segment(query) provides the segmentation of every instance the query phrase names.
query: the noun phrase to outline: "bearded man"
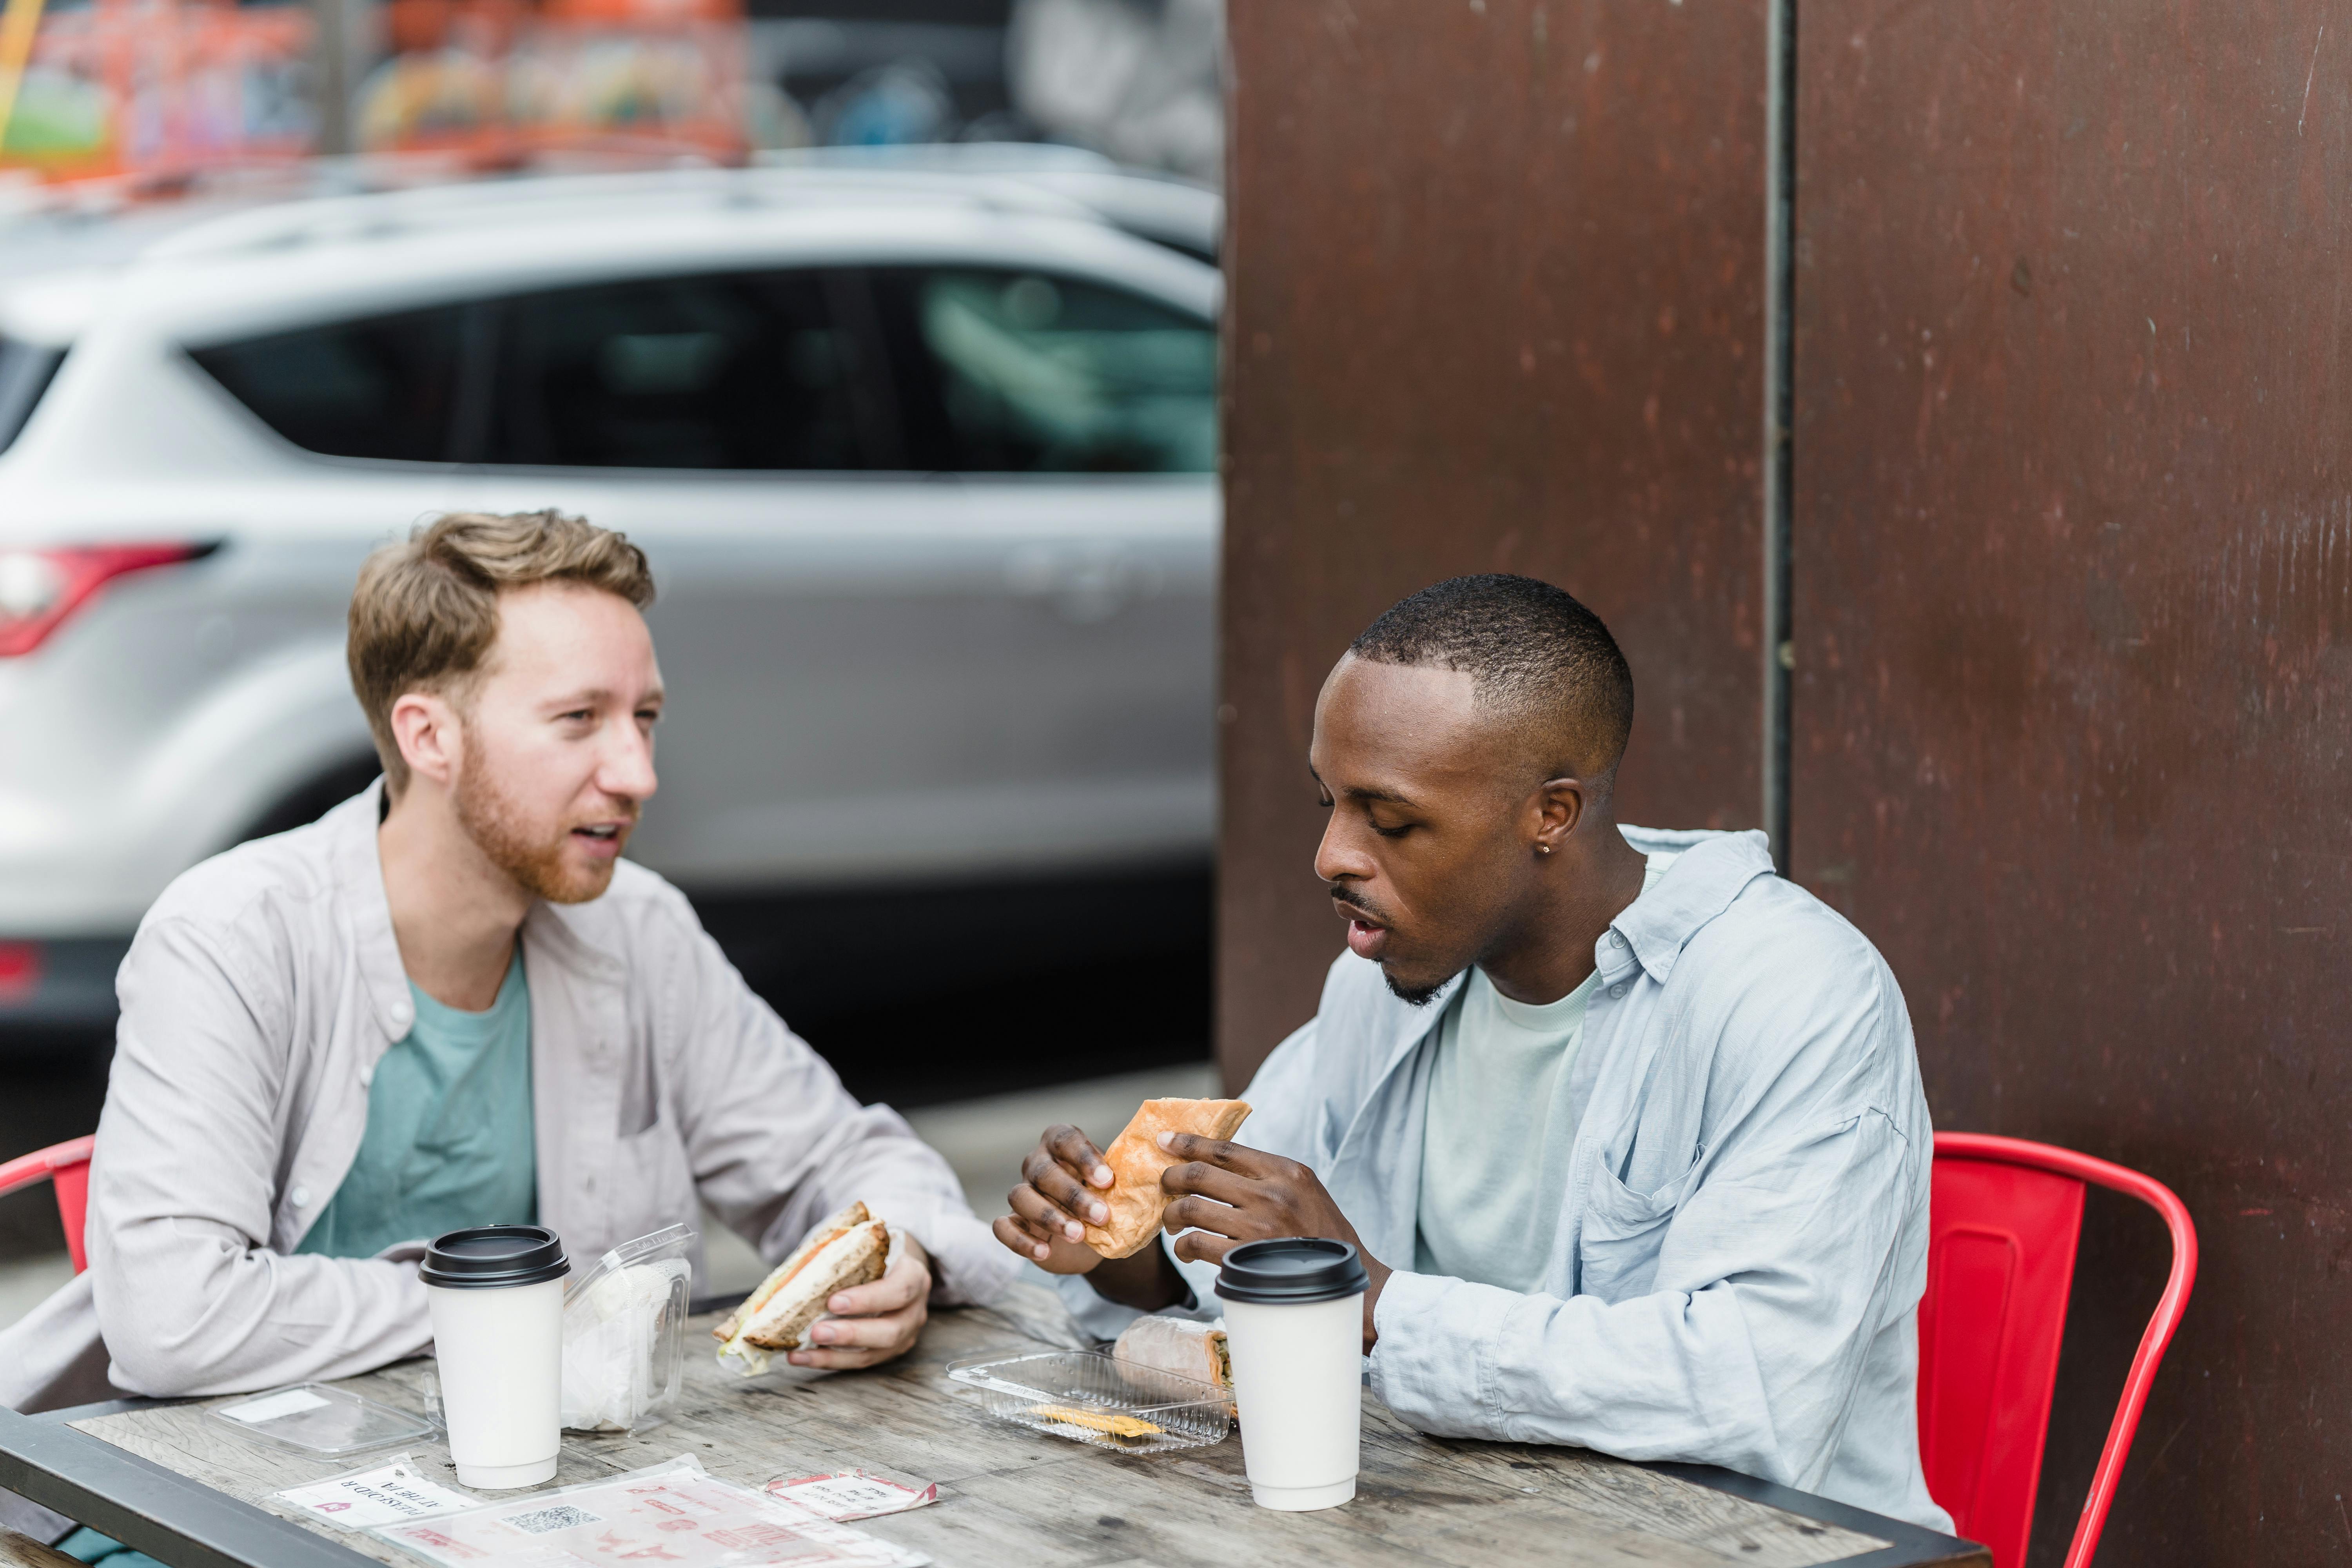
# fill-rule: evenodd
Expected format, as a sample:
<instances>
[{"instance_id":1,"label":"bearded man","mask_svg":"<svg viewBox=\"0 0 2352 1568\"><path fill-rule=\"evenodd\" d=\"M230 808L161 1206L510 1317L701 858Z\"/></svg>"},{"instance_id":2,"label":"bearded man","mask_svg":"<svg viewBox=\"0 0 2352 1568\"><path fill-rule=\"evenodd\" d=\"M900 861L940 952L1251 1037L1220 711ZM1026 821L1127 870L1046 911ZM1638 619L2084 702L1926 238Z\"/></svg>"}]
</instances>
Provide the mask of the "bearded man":
<instances>
[{"instance_id":1,"label":"bearded man","mask_svg":"<svg viewBox=\"0 0 2352 1568\"><path fill-rule=\"evenodd\" d=\"M445 516L367 562L349 612L349 667L383 763L383 779L310 826L234 848L178 878L146 915L118 977L122 1015L89 1194L89 1270L0 1340L0 1400L37 1409L109 1394L204 1395L352 1375L425 1349L431 1330L415 1261L433 1236L472 1224L531 1221L555 1228L575 1262L709 1209L774 1260L821 1216L858 1198L918 1242L881 1281L836 1295L796 1365L856 1368L898 1355L914 1344L929 1303L990 1299L1017 1268L968 1210L950 1168L886 1107L862 1107L729 965L677 889L620 857L656 784L653 736L664 689L642 610L654 595L644 555L621 535L551 512Z\"/></svg>"}]
</instances>

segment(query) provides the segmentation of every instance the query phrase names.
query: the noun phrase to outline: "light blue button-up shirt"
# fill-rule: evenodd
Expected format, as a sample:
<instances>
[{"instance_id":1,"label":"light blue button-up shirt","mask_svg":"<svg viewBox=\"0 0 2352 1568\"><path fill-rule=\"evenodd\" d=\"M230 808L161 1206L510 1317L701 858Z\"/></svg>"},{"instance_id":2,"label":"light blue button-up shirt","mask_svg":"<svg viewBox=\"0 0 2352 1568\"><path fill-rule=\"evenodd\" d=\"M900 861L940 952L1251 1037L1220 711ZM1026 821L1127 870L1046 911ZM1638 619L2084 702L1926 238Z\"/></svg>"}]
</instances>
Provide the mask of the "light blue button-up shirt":
<instances>
[{"instance_id":1,"label":"light blue button-up shirt","mask_svg":"<svg viewBox=\"0 0 2352 1568\"><path fill-rule=\"evenodd\" d=\"M1916 1427L1916 1311L1925 1281L1932 1138L1907 1015L1896 981L1872 944L1832 909L1774 874L1761 833L1678 833L1627 828L1624 837L1643 854L1684 850L1669 872L1620 915L1594 947L1599 977L1574 1072L1591 1080L1555 1233L1528 1240L1544 1252L1541 1290L1528 1293L1400 1269L1381 1296L1369 1371L1373 1389L1400 1417L1430 1434L1583 1446L1626 1458L1709 1462L1943 1531L1951 1526L1925 1488ZM1310 1165L1378 1258L1412 1261L1430 1069L1453 984L1421 1009L1394 998L1375 964L1344 954L1331 967L1317 1016L1276 1047L1244 1094L1255 1109L1239 1141ZM1100 1300L1080 1278L1062 1281L1065 1298L1088 1327L1108 1336L1135 1314ZM1204 1312L1214 1313L1213 1268L1182 1266Z\"/></svg>"}]
</instances>

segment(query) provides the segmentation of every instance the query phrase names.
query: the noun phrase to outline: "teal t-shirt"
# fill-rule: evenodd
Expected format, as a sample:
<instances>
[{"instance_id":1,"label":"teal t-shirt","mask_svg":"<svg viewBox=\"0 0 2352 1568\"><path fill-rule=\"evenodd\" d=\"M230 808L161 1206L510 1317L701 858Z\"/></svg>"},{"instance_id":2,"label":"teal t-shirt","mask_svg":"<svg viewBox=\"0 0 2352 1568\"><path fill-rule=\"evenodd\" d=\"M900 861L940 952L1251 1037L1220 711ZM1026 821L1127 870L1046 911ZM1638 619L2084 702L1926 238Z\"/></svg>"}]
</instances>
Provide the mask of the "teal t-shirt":
<instances>
[{"instance_id":1,"label":"teal t-shirt","mask_svg":"<svg viewBox=\"0 0 2352 1568\"><path fill-rule=\"evenodd\" d=\"M536 1222L535 1132L531 1089L530 996L519 947L492 1006L478 1013L451 1008L410 984L415 1012L412 1031L381 1058L370 1085L366 1130L350 1171L296 1251L341 1258L372 1258L393 1245L475 1225Z\"/></svg>"}]
</instances>

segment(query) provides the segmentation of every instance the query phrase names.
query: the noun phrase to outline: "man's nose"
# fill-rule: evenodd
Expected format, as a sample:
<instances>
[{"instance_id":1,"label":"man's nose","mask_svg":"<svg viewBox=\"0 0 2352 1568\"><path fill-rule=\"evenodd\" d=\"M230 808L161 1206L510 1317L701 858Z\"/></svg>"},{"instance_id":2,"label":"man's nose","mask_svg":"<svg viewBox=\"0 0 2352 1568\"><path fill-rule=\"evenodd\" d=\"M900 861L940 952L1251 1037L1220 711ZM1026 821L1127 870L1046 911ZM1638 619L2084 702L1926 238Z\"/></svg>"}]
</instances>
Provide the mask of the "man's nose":
<instances>
[{"instance_id":1,"label":"man's nose","mask_svg":"<svg viewBox=\"0 0 2352 1568\"><path fill-rule=\"evenodd\" d=\"M1365 879L1372 876L1376 868L1360 850L1349 844L1345 823L1336 810L1328 821L1313 862L1316 876L1328 885L1349 879Z\"/></svg>"},{"instance_id":2,"label":"man's nose","mask_svg":"<svg viewBox=\"0 0 2352 1568\"><path fill-rule=\"evenodd\" d=\"M615 727L613 742L606 748L598 778L599 786L608 795L641 802L654 795L658 784L654 764L652 738L631 721Z\"/></svg>"}]
</instances>

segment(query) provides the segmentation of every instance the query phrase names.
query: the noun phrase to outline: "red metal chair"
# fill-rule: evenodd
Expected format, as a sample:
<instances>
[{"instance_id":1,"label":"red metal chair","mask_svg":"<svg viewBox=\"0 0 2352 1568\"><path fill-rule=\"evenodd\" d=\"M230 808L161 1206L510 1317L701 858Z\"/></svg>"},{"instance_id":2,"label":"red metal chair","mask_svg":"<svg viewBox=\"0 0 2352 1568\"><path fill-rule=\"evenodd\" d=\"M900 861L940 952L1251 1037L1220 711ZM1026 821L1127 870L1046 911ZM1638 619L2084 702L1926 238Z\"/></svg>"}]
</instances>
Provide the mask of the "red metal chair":
<instances>
[{"instance_id":1,"label":"red metal chair","mask_svg":"<svg viewBox=\"0 0 2352 1568\"><path fill-rule=\"evenodd\" d=\"M1995 1568L2022 1568L2030 1535L2087 1183L2140 1198L2159 1212L2169 1228L2174 1251L2170 1275L2134 1358L2063 1565L2085 1568L2092 1559L2152 1381L2191 1293L2198 1258L2195 1231L2183 1204L2164 1185L2132 1170L2054 1146L1992 1135L1936 1133L1928 1275L1919 1315L1918 1405L1923 1463L1930 1494L1953 1516L1958 1533L1989 1546Z\"/></svg>"},{"instance_id":2,"label":"red metal chair","mask_svg":"<svg viewBox=\"0 0 2352 1568\"><path fill-rule=\"evenodd\" d=\"M84 1236L89 1172L94 1136L83 1136L0 1164L0 1196L51 1180L75 1274L82 1272L87 1263Z\"/></svg>"}]
</instances>

